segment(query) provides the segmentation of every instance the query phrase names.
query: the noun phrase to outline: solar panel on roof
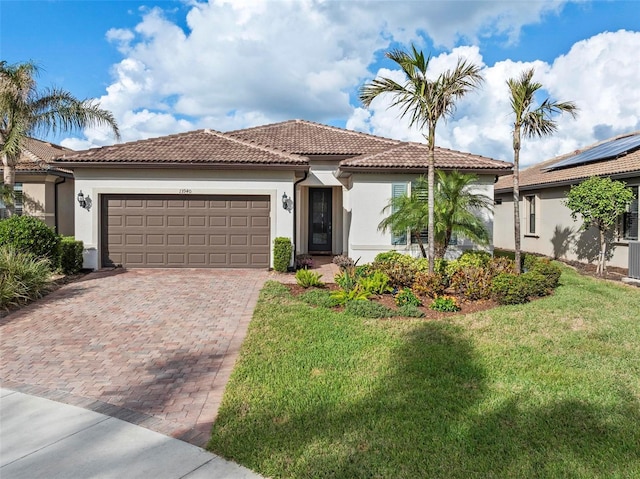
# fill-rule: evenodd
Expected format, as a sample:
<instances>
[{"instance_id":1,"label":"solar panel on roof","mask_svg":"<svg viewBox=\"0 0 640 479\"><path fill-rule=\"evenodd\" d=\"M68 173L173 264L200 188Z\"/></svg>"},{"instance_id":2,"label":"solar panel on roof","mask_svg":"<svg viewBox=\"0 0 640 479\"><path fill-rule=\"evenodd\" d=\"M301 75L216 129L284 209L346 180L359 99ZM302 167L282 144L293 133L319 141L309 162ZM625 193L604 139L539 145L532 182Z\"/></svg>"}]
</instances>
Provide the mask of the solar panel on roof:
<instances>
[{"instance_id":1,"label":"solar panel on roof","mask_svg":"<svg viewBox=\"0 0 640 479\"><path fill-rule=\"evenodd\" d=\"M596 146L590 149L570 157L543 169L544 171L548 171L566 167L589 163L618 156L640 147L640 135L632 135L625 137L616 139Z\"/></svg>"}]
</instances>

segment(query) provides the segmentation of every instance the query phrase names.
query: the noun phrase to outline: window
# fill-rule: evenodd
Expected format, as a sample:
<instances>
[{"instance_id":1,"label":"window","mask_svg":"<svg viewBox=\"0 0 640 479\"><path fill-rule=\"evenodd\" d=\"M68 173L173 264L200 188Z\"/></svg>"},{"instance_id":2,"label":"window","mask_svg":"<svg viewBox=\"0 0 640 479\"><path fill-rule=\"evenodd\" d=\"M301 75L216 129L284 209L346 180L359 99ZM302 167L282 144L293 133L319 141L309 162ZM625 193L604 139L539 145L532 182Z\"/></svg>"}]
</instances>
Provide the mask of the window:
<instances>
[{"instance_id":1,"label":"window","mask_svg":"<svg viewBox=\"0 0 640 479\"><path fill-rule=\"evenodd\" d=\"M628 211L623 214L622 225L623 239L628 240L638 240L638 234L639 228L638 228L640 216L639 209L639 201L638 196L639 190L639 186L632 186L631 188L634 194L634 198L628 208Z\"/></svg>"},{"instance_id":2,"label":"window","mask_svg":"<svg viewBox=\"0 0 640 479\"><path fill-rule=\"evenodd\" d=\"M535 235L536 231L536 199L535 195L529 195L525 197L526 206L527 224L527 234Z\"/></svg>"},{"instance_id":3,"label":"window","mask_svg":"<svg viewBox=\"0 0 640 479\"><path fill-rule=\"evenodd\" d=\"M14 210L16 215L23 215L23 187L22 183L14 183ZM4 198L0 197L0 219L8 217L8 214Z\"/></svg>"},{"instance_id":4,"label":"window","mask_svg":"<svg viewBox=\"0 0 640 479\"><path fill-rule=\"evenodd\" d=\"M407 183L393 183L392 186L392 197L396 198L407 194ZM407 245L407 237L406 233L401 235L396 235L392 233L391 241L393 245ZM397 211L394 207L392 213L395 213Z\"/></svg>"}]
</instances>

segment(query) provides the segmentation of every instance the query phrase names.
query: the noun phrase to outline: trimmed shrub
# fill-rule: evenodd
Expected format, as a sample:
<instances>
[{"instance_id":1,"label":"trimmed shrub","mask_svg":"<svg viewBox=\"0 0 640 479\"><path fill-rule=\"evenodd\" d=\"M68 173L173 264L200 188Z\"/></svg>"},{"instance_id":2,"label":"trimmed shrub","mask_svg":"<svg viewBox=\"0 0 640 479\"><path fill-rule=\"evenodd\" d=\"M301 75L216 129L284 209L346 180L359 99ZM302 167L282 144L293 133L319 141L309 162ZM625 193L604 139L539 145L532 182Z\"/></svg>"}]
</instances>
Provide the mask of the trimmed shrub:
<instances>
[{"instance_id":1,"label":"trimmed shrub","mask_svg":"<svg viewBox=\"0 0 640 479\"><path fill-rule=\"evenodd\" d=\"M29 300L41 297L49 289L51 274L50 261L44 258L38 258L31 254L19 251L9 246L0 246L0 307L5 308L9 306L23 303Z\"/></svg>"},{"instance_id":2,"label":"trimmed shrub","mask_svg":"<svg viewBox=\"0 0 640 479\"><path fill-rule=\"evenodd\" d=\"M488 252L475 250L467 250L462 253L460 257L455 260L451 261L446 265L445 270L448 276L452 278L455 273L466 267L487 267L491 259L491 255Z\"/></svg>"},{"instance_id":3,"label":"trimmed shrub","mask_svg":"<svg viewBox=\"0 0 640 479\"><path fill-rule=\"evenodd\" d=\"M523 268L525 271L529 271L533 270L539 259L541 259L541 258L535 255L531 254L524 253L523 255L522 253L522 262Z\"/></svg>"},{"instance_id":4,"label":"trimmed shrub","mask_svg":"<svg viewBox=\"0 0 640 479\"><path fill-rule=\"evenodd\" d=\"M445 312L455 312L460 311L460 307L456 298L451 296L437 296L430 305L429 308L436 311Z\"/></svg>"},{"instance_id":5,"label":"trimmed shrub","mask_svg":"<svg viewBox=\"0 0 640 479\"><path fill-rule=\"evenodd\" d=\"M432 298L442 294L444 292L448 285L443 274L437 273L432 273L421 271L415 274L414 282L411 289L416 293L422 295Z\"/></svg>"},{"instance_id":6,"label":"trimmed shrub","mask_svg":"<svg viewBox=\"0 0 640 479\"><path fill-rule=\"evenodd\" d=\"M503 256L496 256L491 259L488 266L490 270L492 276L497 276L498 274L505 273L516 274L515 262L514 260Z\"/></svg>"},{"instance_id":7,"label":"trimmed shrub","mask_svg":"<svg viewBox=\"0 0 640 479\"><path fill-rule=\"evenodd\" d=\"M530 271L539 273L543 275L546 279L547 287L551 289L555 289L558 285L559 281L562 271L559 266L553 263L547 258L538 258Z\"/></svg>"},{"instance_id":8,"label":"trimmed shrub","mask_svg":"<svg viewBox=\"0 0 640 479\"><path fill-rule=\"evenodd\" d=\"M314 306L328 308L332 308L340 305L340 302L335 299L331 297L331 293L327 290L319 289L312 289L300 295L299 298L306 303Z\"/></svg>"},{"instance_id":9,"label":"trimmed shrub","mask_svg":"<svg viewBox=\"0 0 640 479\"><path fill-rule=\"evenodd\" d=\"M366 291L372 294L381 295L392 291L392 289L389 285L389 277L385 274L379 271L376 271L371 274L367 276L359 277L357 280L358 284Z\"/></svg>"},{"instance_id":10,"label":"trimmed shrub","mask_svg":"<svg viewBox=\"0 0 640 479\"><path fill-rule=\"evenodd\" d=\"M274 269L279 272L286 272L290 264L292 251L292 244L289 238L283 237L278 237L273 240L274 246L273 252L274 256Z\"/></svg>"},{"instance_id":11,"label":"trimmed shrub","mask_svg":"<svg viewBox=\"0 0 640 479\"><path fill-rule=\"evenodd\" d=\"M456 293L461 295L470 300L488 299L491 295L492 275L490 269L480 266L465 266L455 272L451 278L450 284Z\"/></svg>"},{"instance_id":12,"label":"trimmed shrub","mask_svg":"<svg viewBox=\"0 0 640 479\"><path fill-rule=\"evenodd\" d=\"M79 273L83 266L83 255L84 247L82 241L76 241L74 237L61 237L59 253L59 267L63 274L68 275Z\"/></svg>"},{"instance_id":13,"label":"trimmed shrub","mask_svg":"<svg viewBox=\"0 0 640 479\"><path fill-rule=\"evenodd\" d=\"M542 274L536 271L529 271L522 274L520 278L526 285L528 292L529 296L541 297L546 296L550 294L552 290L549 286L547 278Z\"/></svg>"},{"instance_id":14,"label":"trimmed shrub","mask_svg":"<svg viewBox=\"0 0 640 479\"><path fill-rule=\"evenodd\" d=\"M36 218L29 216L13 216L0 222L0 246L9 246L20 252L31 254L38 258L46 258L54 265L58 264L60 237L49 227L42 221Z\"/></svg>"},{"instance_id":15,"label":"trimmed shrub","mask_svg":"<svg viewBox=\"0 0 640 479\"><path fill-rule=\"evenodd\" d=\"M295 276L297 284L303 288L316 287L323 287L324 283L319 279L323 276L321 274L305 269L301 269L296 272Z\"/></svg>"},{"instance_id":16,"label":"trimmed shrub","mask_svg":"<svg viewBox=\"0 0 640 479\"><path fill-rule=\"evenodd\" d=\"M521 275L506 273L501 273L493 279L491 289L494 299L499 303L505 305L521 304L529 301L530 290L526 278L523 280Z\"/></svg>"},{"instance_id":17,"label":"trimmed shrub","mask_svg":"<svg viewBox=\"0 0 640 479\"><path fill-rule=\"evenodd\" d=\"M405 288L396 293L394 300L397 306L412 305L417 307L421 305L421 302L409 288Z\"/></svg>"},{"instance_id":18,"label":"trimmed shrub","mask_svg":"<svg viewBox=\"0 0 640 479\"><path fill-rule=\"evenodd\" d=\"M389 252L380 254L376 256L376 260L372 263L372 268L386 274L389 278L390 285L394 288L398 289L411 287L414 281L417 272L425 269L425 262L420 259L415 259L410 256L401 254L396 252ZM426 264L426 270L428 270L428 261Z\"/></svg>"},{"instance_id":19,"label":"trimmed shrub","mask_svg":"<svg viewBox=\"0 0 640 479\"><path fill-rule=\"evenodd\" d=\"M345 311L348 313L358 317L371 318L387 318L395 316L396 312L385 306L374 302L366 301L348 301L345 306Z\"/></svg>"}]
</instances>

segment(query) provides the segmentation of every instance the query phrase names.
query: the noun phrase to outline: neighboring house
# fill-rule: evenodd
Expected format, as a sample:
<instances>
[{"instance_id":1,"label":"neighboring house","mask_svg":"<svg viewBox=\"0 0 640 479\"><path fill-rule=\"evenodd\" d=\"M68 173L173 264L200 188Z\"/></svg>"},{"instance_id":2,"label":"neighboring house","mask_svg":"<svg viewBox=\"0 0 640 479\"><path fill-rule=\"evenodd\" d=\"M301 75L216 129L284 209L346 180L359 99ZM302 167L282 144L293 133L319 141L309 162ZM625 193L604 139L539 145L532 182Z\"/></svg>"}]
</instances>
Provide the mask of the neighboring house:
<instances>
[{"instance_id":1,"label":"neighboring house","mask_svg":"<svg viewBox=\"0 0 640 479\"><path fill-rule=\"evenodd\" d=\"M592 176L608 177L626 182L635 194L635 199L627 212L620 220L618 230L611 240L611 245L609 265L622 268L628 268L628 241L638 239L638 190L640 183L640 132L619 136L555 158L533 166L520 172L520 205L522 238L521 245L523 251L537 253L561 259L591 262L596 260L599 250L596 230L592 228L586 232L579 229L583 223L579 220L574 222L564 202L570 187ZM501 177L495 186L495 198L494 247L499 248L514 249L512 175Z\"/></svg>"},{"instance_id":2,"label":"neighboring house","mask_svg":"<svg viewBox=\"0 0 640 479\"><path fill-rule=\"evenodd\" d=\"M248 267L267 268L272 265L272 243L275 237L288 237L294 242L296 254L347 254L362 263L371 261L378 252L395 249L416 254L417 248L406 238L398 238L377 229L384 209L392 195L408 191L412 180L427 171L427 146L420 144L402 142L301 120L291 121L224 133L208 130L201 130L77 152L58 159L58 165L74 170L77 194L81 191L94 205L88 210L76 206L76 235L88 248L84 266L94 268L120 264L126 267ZM437 148L437 168L459 170L478 174L477 189L492 197L496 177L511 172L511 164L479 156ZM461 238L453 251L473 246ZM492 217L486 215L485 219L491 231Z\"/></svg>"},{"instance_id":3,"label":"neighboring house","mask_svg":"<svg viewBox=\"0 0 640 479\"><path fill-rule=\"evenodd\" d=\"M57 233L70 236L74 234L74 181L71 171L52 165L52 158L75 152L65 147L34 139L28 139L16 169L15 184L15 210L18 215L24 214L40 218L48 225L54 228ZM0 219L7 216L5 205L0 201ZM4 169L0 161L0 175Z\"/></svg>"}]
</instances>

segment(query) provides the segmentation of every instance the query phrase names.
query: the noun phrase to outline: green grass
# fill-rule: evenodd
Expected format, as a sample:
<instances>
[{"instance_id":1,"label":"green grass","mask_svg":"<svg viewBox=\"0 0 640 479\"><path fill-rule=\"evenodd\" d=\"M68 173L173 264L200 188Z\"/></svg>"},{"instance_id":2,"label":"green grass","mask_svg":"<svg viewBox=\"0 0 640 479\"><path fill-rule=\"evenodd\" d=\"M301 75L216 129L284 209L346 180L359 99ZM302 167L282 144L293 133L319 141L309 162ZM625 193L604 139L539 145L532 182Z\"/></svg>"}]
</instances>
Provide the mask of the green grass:
<instances>
[{"instance_id":1,"label":"green grass","mask_svg":"<svg viewBox=\"0 0 640 479\"><path fill-rule=\"evenodd\" d=\"M208 448L269 477L340 478L382 477L399 478L640 478L640 290L583 277L564 267L560 286L553 296L524 305L508 306L444 321L364 319L311 306L295 298L281 284L270 282L263 289L240 359L228 385Z\"/></svg>"}]
</instances>

